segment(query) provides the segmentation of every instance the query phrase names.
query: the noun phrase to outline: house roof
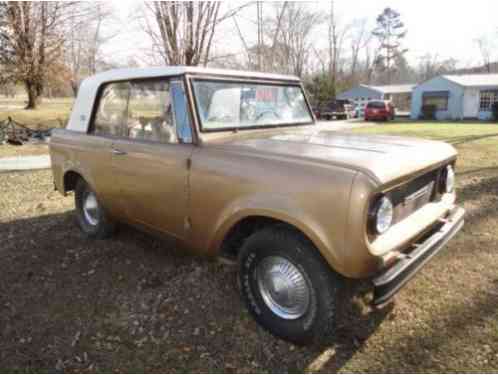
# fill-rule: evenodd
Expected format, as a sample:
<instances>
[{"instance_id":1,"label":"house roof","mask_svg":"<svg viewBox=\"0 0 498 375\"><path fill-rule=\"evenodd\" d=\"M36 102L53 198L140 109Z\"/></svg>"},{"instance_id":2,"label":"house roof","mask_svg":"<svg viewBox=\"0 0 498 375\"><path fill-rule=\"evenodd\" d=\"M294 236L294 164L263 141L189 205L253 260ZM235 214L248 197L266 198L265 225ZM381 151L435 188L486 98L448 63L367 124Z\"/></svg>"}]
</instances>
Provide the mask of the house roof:
<instances>
[{"instance_id":1,"label":"house roof","mask_svg":"<svg viewBox=\"0 0 498 375\"><path fill-rule=\"evenodd\" d=\"M443 77L448 80L455 83L465 87L479 87L494 86L498 86L498 74L469 74L465 75L444 75Z\"/></svg>"},{"instance_id":2,"label":"house roof","mask_svg":"<svg viewBox=\"0 0 498 375\"><path fill-rule=\"evenodd\" d=\"M406 93L410 93L412 92L416 85L417 84L402 84L398 85L394 85L376 86L370 86L364 85L364 86L380 92L384 94L393 94Z\"/></svg>"},{"instance_id":3,"label":"house roof","mask_svg":"<svg viewBox=\"0 0 498 375\"><path fill-rule=\"evenodd\" d=\"M374 86L363 84L361 84L339 94L337 98L341 99L345 99L357 96L361 94L358 93L359 89L367 90L372 91L381 95L392 94L407 94L411 93L416 86L416 84L406 84L394 85ZM364 97L364 91L363 94Z\"/></svg>"}]
</instances>

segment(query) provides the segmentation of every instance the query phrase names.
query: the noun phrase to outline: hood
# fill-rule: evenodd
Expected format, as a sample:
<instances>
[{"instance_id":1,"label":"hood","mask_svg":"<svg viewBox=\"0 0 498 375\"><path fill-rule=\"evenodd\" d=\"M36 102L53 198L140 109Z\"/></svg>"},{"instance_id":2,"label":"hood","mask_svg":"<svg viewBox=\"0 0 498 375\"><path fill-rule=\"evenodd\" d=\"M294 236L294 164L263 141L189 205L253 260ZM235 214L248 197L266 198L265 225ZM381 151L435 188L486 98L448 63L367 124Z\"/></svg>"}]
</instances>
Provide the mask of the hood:
<instances>
[{"instance_id":1,"label":"hood","mask_svg":"<svg viewBox=\"0 0 498 375\"><path fill-rule=\"evenodd\" d=\"M284 157L296 159L305 159L317 161L357 170L367 174L379 183L384 184L434 165L456 157L456 150L447 143L414 138L391 136L346 133L333 131L306 131L308 132L255 134L245 138L236 137L222 141L222 146L233 150L234 148L252 150L260 155Z\"/></svg>"}]
</instances>

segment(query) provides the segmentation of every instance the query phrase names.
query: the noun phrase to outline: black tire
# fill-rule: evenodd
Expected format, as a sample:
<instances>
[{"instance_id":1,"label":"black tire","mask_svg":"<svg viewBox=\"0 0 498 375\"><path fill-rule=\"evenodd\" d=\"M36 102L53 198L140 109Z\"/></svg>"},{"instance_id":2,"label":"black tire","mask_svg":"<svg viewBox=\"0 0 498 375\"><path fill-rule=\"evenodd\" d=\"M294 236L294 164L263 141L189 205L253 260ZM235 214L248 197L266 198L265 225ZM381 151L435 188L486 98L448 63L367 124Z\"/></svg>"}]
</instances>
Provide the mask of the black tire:
<instances>
[{"instance_id":1,"label":"black tire","mask_svg":"<svg viewBox=\"0 0 498 375\"><path fill-rule=\"evenodd\" d=\"M276 336L299 345L315 343L329 343L335 332L336 309L338 292L342 288L343 280L328 266L312 243L295 230L282 226L276 226L263 229L250 236L245 242L239 255L239 280L242 297L248 309L256 321L264 328ZM309 288L310 294L309 302L303 315L293 319L286 319L274 313L264 300L258 282L258 267L262 260L271 256L284 258L295 266L304 277Z\"/></svg>"},{"instance_id":2,"label":"black tire","mask_svg":"<svg viewBox=\"0 0 498 375\"><path fill-rule=\"evenodd\" d=\"M108 238L115 232L115 224L106 213L103 207L99 204L97 199L98 206L96 224L92 224L86 217L83 210L83 203L86 196L90 193L96 194L95 193L84 179L80 178L76 184L75 193L75 202L77 221L82 231L86 237L94 239L103 239Z\"/></svg>"}]
</instances>

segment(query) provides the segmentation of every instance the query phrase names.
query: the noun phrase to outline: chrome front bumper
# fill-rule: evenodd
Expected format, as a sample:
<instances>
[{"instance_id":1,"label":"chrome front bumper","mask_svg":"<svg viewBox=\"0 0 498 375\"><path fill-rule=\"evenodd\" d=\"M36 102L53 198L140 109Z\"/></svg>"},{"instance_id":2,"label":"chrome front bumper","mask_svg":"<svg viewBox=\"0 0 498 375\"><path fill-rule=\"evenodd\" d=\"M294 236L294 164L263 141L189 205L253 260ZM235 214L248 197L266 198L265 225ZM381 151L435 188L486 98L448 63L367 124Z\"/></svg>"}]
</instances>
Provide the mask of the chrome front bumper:
<instances>
[{"instance_id":1,"label":"chrome front bumper","mask_svg":"<svg viewBox=\"0 0 498 375\"><path fill-rule=\"evenodd\" d=\"M409 281L413 278L420 269L448 243L459 231L463 227L465 211L463 208L455 208L445 220L444 224L434 233L422 243L416 245L416 247L412 252L404 254L404 257L379 275L373 279L374 289L374 298L372 304L376 307L381 307L390 301L399 290Z\"/></svg>"}]
</instances>

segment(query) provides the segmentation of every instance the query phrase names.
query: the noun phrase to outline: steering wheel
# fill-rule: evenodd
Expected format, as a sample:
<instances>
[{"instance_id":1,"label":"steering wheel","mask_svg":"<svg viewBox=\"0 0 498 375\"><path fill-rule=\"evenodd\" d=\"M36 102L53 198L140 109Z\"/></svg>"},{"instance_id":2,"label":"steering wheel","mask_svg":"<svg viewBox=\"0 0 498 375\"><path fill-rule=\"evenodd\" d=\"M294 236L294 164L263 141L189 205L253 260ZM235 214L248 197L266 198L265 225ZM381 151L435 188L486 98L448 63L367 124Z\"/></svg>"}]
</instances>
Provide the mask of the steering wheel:
<instances>
[{"instance_id":1,"label":"steering wheel","mask_svg":"<svg viewBox=\"0 0 498 375\"><path fill-rule=\"evenodd\" d=\"M229 122L234 120L232 115L227 114L223 114L221 115L217 115L209 116L207 120L208 121L214 121Z\"/></svg>"},{"instance_id":2,"label":"steering wheel","mask_svg":"<svg viewBox=\"0 0 498 375\"><path fill-rule=\"evenodd\" d=\"M281 118L279 114L273 109L269 109L262 112L258 115L256 116L255 120L258 121L262 119L264 117L268 115L270 115L277 119L279 119Z\"/></svg>"}]
</instances>

